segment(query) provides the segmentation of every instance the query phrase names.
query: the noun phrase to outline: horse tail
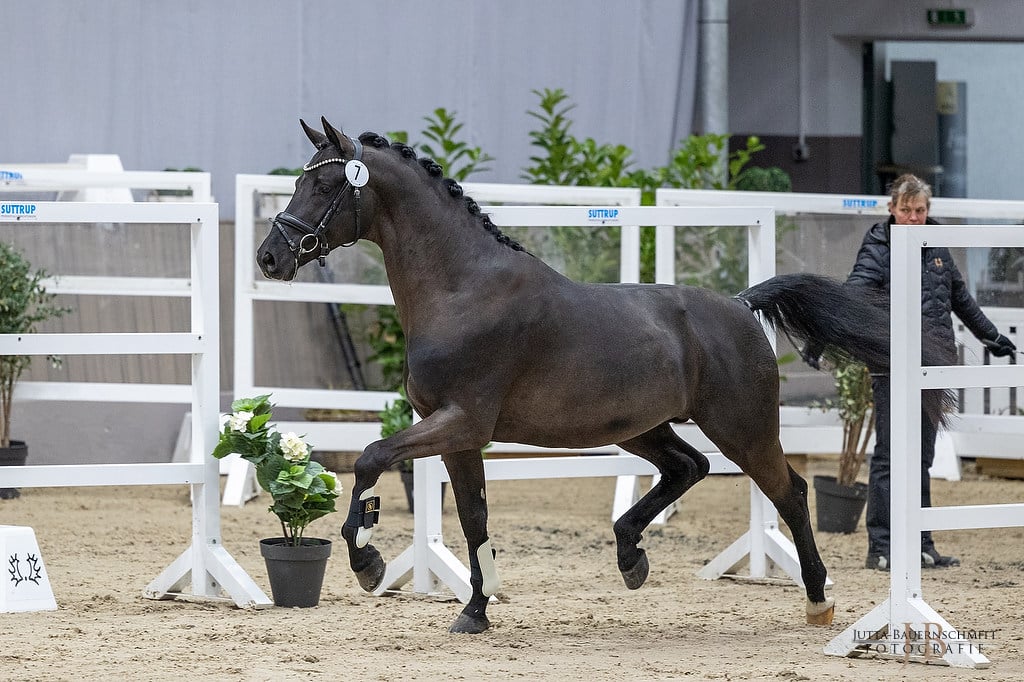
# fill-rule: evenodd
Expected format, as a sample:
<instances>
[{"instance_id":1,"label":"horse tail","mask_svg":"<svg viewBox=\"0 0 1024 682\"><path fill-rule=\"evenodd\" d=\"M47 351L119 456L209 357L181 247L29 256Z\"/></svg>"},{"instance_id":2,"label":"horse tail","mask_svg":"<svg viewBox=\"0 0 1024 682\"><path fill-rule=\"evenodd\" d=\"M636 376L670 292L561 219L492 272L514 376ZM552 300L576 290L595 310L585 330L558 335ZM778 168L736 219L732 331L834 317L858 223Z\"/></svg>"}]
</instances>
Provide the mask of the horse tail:
<instances>
[{"instance_id":1,"label":"horse tail","mask_svg":"<svg viewBox=\"0 0 1024 682\"><path fill-rule=\"evenodd\" d=\"M833 278L807 273L796 273L777 276L751 287L736 295L752 311L760 315L775 329L803 341L818 354L838 351L865 363L872 373L888 374L890 370L890 318L888 297L867 289L848 287ZM945 425L945 417L955 406L955 396L951 390L927 390L922 397L923 408L933 423ZM922 355L923 365L947 365L955 362L943 344L926 336L923 340Z\"/></svg>"},{"instance_id":2,"label":"horse tail","mask_svg":"<svg viewBox=\"0 0 1024 682\"><path fill-rule=\"evenodd\" d=\"M873 372L884 373L889 372L889 316L887 300L880 300L867 290L846 287L840 282L828 277L806 273L778 275L736 295L754 312L759 314L776 330L797 338L822 351L838 349L868 365Z\"/></svg>"}]
</instances>

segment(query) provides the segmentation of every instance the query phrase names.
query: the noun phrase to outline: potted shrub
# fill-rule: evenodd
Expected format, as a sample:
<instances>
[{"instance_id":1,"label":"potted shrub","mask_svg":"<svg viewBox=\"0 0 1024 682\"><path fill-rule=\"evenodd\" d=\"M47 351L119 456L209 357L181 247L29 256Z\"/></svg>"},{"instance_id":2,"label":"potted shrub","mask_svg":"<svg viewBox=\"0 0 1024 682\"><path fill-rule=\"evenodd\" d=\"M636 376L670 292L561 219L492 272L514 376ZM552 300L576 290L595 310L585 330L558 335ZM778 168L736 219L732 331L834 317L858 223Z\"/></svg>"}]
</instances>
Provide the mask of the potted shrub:
<instances>
[{"instance_id":1,"label":"potted shrub","mask_svg":"<svg viewBox=\"0 0 1024 682\"><path fill-rule=\"evenodd\" d=\"M56 296L47 292L41 281L47 276L43 270L33 270L29 262L9 244L0 243L0 334L27 334L34 333L39 322L65 314L69 309L55 305ZM0 465L23 465L29 453L25 441L11 440L11 414L14 388L21 375L31 362L31 356L2 355L0 359ZM9 499L19 496L19 490L12 488L1 488L0 499Z\"/></svg>"},{"instance_id":2,"label":"potted shrub","mask_svg":"<svg viewBox=\"0 0 1024 682\"><path fill-rule=\"evenodd\" d=\"M281 524L282 536L263 539L260 543L261 553L265 560L274 601L277 606L311 607L318 604L328 557L331 552L331 540L307 537L305 533L307 526L315 520L335 511L335 500L342 491L336 475L310 459L312 448L294 433L281 434L270 426L272 407L267 394L253 398L241 399L232 402L232 413L226 420L213 456L219 459L234 452L253 464L260 487L271 495L272 503L268 510L277 516Z\"/></svg>"},{"instance_id":3,"label":"potted shrub","mask_svg":"<svg viewBox=\"0 0 1024 682\"><path fill-rule=\"evenodd\" d=\"M875 419L870 374L865 364L847 357L834 358L833 371L838 397L838 412L843 424L842 448L839 457L837 476L815 476L813 481L816 493L816 511L819 531L849 533L855 530L866 503L867 484L856 480L866 456L867 447L874 430Z\"/></svg>"}]
</instances>

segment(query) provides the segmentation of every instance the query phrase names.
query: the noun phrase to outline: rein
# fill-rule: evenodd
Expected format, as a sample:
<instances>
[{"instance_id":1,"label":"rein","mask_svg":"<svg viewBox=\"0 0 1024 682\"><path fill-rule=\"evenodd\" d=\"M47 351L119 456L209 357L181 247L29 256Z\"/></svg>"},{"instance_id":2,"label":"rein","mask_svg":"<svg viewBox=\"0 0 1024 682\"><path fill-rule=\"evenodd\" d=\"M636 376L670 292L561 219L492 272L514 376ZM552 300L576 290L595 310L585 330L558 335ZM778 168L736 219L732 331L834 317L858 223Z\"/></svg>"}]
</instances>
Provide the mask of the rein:
<instances>
[{"instance_id":1,"label":"rein","mask_svg":"<svg viewBox=\"0 0 1024 682\"><path fill-rule=\"evenodd\" d=\"M346 190L350 187L353 191L354 207L354 237L350 242L341 244L342 247L349 247L357 243L361 235L360 213L360 187L366 184L368 177L366 166L361 162L363 146L357 139L349 138L354 147L353 159L348 160L338 157L327 158L316 163L303 165L302 171L307 172L331 163L340 163L344 167L346 179L344 183L336 192L330 205L316 227L301 218L285 211L280 212L271 223L285 239L296 261L296 269L301 255L314 251L319 246L318 264L323 268L326 264L325 259L331 247L323 236L324 232L336 213ZM298 231L302 234L297 243L290 237L284 225Z\"/></svg>"}]
</instances>

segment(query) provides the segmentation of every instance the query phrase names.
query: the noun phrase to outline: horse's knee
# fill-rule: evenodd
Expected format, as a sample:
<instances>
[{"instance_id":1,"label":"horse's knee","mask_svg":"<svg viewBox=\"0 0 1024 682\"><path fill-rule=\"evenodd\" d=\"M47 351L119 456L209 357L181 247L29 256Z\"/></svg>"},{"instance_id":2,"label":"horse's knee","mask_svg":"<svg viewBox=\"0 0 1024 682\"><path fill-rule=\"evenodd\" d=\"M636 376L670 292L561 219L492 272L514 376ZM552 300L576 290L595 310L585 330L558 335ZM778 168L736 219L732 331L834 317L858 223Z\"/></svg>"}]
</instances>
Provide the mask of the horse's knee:
<instances>
[{"instance_id":1,"label":"horse's knee","mask_svg":"<svg viewBox=\"0 0 1024 682\"><path fill-rule=\"evenodd\" d=\"M356 460L353 465L353 472L357 481L369 481L371 485L377 480L384 471L386 467L386 455L382 446L383 441L376 441L366 446L361 454Z\"/></svg>"}]
</instances>

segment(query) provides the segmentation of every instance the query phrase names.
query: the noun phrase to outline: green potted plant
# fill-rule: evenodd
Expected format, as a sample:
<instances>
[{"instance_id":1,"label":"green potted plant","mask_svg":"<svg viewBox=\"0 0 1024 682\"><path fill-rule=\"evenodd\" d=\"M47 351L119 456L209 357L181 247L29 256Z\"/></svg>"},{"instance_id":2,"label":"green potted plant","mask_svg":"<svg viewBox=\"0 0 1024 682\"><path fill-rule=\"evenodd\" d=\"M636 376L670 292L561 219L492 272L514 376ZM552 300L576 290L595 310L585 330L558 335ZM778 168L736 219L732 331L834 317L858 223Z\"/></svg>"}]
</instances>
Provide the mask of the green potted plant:
<instances>
[{"instance_id":1,"label":"green potted plant","mask_svg":"<svg viewBox=\"0 0 1024 682\"><path fill-rule=\"evenodd\" d=\"M838 399L837 409L843 425L842 448L839 457L837 476L815 476L813 480L816 493L816 512L819 531L849 533L855 530L866 503L867 484L856 480L866 457L867 447L874 430L875 418L870 374L865 364L848 357L835 357L832 362Z\"/></svg>"},{"instance_id":2,"label":"green potted plant","mask_svg":"<svg viewBox=\"0 0 1024 682\"><path fill-rule=\"evenodd\" d=\"M271 495L272 503L268 510L277 516L281 524L282 536L262 539L259 545L267 566L275 605L308 607L318 605L327 560L331 552L331 540L307 537L305 533L307 526L315 520L335 511L335 500L342 491L336 475L310 459L312 447L294 433L280 433L271 427L272 407L267 394L256 397L236 400L220 434L219 441L212 454L218 460L234 452L253 464L260 487Z\"/></svg>"},{"instance_id":3,"label":"green potted plant","mask_svg":"<svg viewBox=\"0 0 1024 682\"><path fill-rule=\"evenodd\" d=\"M56 296L47 292L42 282L47 274L42 270L34 270L28 261L10 245L0 242L0 334L28 334L36 332L37 324L45 320L62 316L70 309L56 305L55 300ZM28 454L27 444L23 441L11 439L11 416L14 388L19 378L31 362L31 356L3 355L0 359L0 465L24 465ZM0 488L0 499L13 499L21 493L15 488Z\"/></svg>"}]
</instances>

